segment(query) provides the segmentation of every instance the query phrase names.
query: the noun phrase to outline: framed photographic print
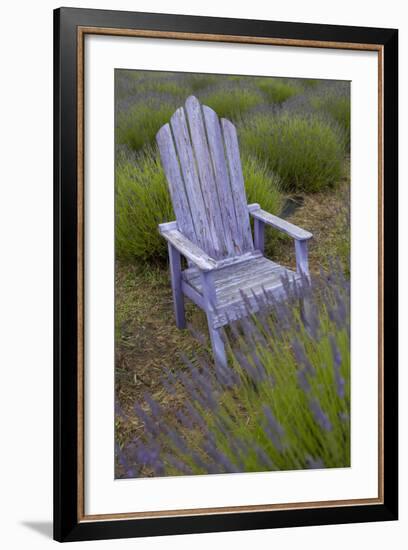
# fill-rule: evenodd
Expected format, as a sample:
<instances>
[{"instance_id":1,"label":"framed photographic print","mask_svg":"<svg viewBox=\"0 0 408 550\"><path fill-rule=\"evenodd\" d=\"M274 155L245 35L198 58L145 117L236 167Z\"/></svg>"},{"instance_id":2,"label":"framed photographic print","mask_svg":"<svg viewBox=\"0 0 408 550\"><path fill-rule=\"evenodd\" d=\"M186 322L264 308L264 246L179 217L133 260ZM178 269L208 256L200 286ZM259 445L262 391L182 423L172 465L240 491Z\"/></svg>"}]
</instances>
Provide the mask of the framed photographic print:
<instances>
[{"instance_id":1,"label":"framed photographic print","mask_svg":"<svg viewBox=\"0 0 408 550\"><path fill-rule=\"evenodd\" d=\"M65 8L54 12L54 154L55 210L54 537L65 541L391 520L397 517L397 30Z\"/></svg>"}]
</instances>

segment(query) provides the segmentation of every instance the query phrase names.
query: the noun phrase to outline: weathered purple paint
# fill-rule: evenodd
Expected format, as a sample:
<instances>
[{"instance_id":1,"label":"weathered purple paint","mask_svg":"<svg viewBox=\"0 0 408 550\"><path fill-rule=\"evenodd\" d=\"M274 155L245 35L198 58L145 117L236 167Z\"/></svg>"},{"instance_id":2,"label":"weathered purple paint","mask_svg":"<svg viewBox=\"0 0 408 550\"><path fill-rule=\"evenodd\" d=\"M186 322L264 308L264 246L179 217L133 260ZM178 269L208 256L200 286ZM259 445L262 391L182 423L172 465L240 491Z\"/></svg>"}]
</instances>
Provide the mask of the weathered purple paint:
<instances>
[{"instance_id":1,"label":"weathered purple paint","mask_svg":"<svg viewBox=\"0 0 408 550\"><path fill-rule=\"evenodd\" d=\"M168 243L171 279L176 323L179 328L185 328L184 295L205 311L215 360L218 364L225 365L227 358L221 332L223 325L248 313L248 308L255 312L259 307L258 297L268 295L275 297L283 294L282 275L293 281L301 281L301 273L309 275L307 244L312 234L261 209L259 204L247 204L236 130L232 123L225 119L219 120L215 112L207 106L201 106L195 97L189 96L184 107L180 107L171 118L170 124L163 125L156 137L177 221L160 224L159 230ZM269 225L290 235L295 241L297 271L293 272L264 257L264 225ZM190 267L181 271L181 255L186 257ZM250 214L254 220L254 241L251 234L249 218Z\"/></svg>"},{"instance_id":2,"label":"weathered purple paint","mask_svg":"<svg viewBox=\"0 0 408 550\"><path fill-rule=\"evenodd\" d=\"M173 303L177 327L180 329L186 328L186 323L184 307L184 297L181 286L181 253L172 244L168 243L168 247L170 270L173 299Z\"/></svg>"},{"instance_id":3,"label":"weathered purple paint","mask_svg":"<svg viewBox=\"0 0 408 550\"><path fill-rule=\"evenodd\" d=\"M297 272L302 273L307 276L309 276L308 255L308 240L299 241L301 240L295 240L295 250L296 256Z\"/></svg>"},{"instance_id":4,"label":"weathered purple paint","mask_svg":"<svg viewBox=\"0 0 408 550\"><path fill-rule=\"evenodd\" d=\"M265 223L258 219L254 219L254 244L255 248L263 253L264 252L265 228Z\"/></svg>"}]
</instances>

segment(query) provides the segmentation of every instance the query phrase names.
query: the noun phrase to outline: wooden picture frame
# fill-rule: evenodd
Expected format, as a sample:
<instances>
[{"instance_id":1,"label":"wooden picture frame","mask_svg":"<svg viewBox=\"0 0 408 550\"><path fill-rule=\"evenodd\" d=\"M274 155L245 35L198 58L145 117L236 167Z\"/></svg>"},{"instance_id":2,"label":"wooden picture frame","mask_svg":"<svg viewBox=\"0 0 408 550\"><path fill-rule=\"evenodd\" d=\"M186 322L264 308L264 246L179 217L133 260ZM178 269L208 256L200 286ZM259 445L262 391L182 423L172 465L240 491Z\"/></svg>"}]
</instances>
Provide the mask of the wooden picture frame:
<instances>
[{"instance_id":1,"label":"wooden picture frame","mask_svg":"<svg viewBox=\"0 0 408 550\"><path fill-rule=\"evenodd\" d=\"M65 8L54 11L54 322L54 538L59 541L66 541L271 528L280 527L394 520L398 518L397 367L397 247L398 75L398 30L387 29L158 14ZM379 193L378 216L379 285L378 292L379 337L378 366L378 494L375 498L249 506L245 504L227 508L210 508L92 516L85 514L84 491L86 480L84 476L84 365L84 233L86 229L84 217L84 50L84 38L89 34L147 38L288 46L292 47L325 48L376 52L378 59L378 187Z\"/></svg>"}]
</instances>

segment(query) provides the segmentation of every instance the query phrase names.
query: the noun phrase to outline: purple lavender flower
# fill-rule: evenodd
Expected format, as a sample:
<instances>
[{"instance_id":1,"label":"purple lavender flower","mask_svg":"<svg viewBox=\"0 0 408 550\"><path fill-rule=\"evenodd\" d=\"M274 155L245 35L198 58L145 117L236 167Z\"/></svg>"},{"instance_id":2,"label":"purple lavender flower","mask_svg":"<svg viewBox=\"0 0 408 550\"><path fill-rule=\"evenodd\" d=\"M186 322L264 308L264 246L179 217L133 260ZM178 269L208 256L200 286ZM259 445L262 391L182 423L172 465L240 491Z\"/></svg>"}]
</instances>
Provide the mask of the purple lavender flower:
<instances>
[{"instance_id":1,"label":"purple lavender flower","mask_svg":"<svg viewBox=\"0 0 408 550\"><path fill-rule=\"evenodd\" d=\"M276 470L277 468L273 461L259 445L255 445L254 449L257 456L257 458L261 465L262 465L269 470Z\"/></svg>"},{"instance_id":2,"label":"purple lavender flower","mask_svg":"<svg viewBox=\"0 0 408 550\"><path fill-rule=\"evenodd\" d=\"M178 419L182 426L188 429L192 429L193 427L193 423L191 419L181 410L177 410L176 413L176 418Z\"/></svg>"},{"instance_id":3,"label":"purple lavender flower","mask_svg":"<svg viewBox=\"0 0 408 550\"><path fill-rule=\"evenodd\" d=\"M332 431L332 425L328 417L324 412L321 407L319 403L316 399L312 399L309 404L310 404L310 408L316 421L323 430L328 431Z\"/></svg>"},{"instance_id":4,"label":"purple lavender flower","mask_svg":"<svg viewBox=\"0 0 408 550\"><path fill-rule=\"evenodd\" d=\"M344 412L340 412L339 415L340 420L343 422L349 422L350 419L349 414L348 414Z\"/></svg>"},{"instance_id":5,"label":"purple lavender flower","mask_svg":"<svg viewBox=\"0 0 408 550\"><path fill-rule=\"evenodd\" d=\"M136 455L138 463L143 467L147 467L153 469L155 475L163 475L165 470L164 465L161 458L161 450L160 445L155 441L151 440L146 444L139 442L136 448Z\"/></svg>"},{"instance_id":6,"label":"purple lavender flower","mask_svg":"<svg viewBox=\"0 0 408 550\"><path fill-rule=\"evenodd\" d=\"M171 395L175 395L176 393L176 386L177 382L176 378L172 372L168 369L167 369L161 378L161 381L166 391Z\"/></svg>"},{"instance_id":7,"label":"purple lavender flower","mask_svg":"<svg viewBox=\"0 0 408 550\"><path fill-rule=\"evenodd\" d=\"M209 342L208 341L208 337L202 332L198 330L190 323L188 323L187 327L194 338L204 347L208 346Z\"/></svg>"},{"instance_id":8,"label":"purple lavender flower","mask_svg":"<svg viewBox=\"0 0 408 550\"><path fill-rule=\"evenodd\" d=\"M315 459L309 455L306 458L306 467L309 469L321 469L325 468L325 465L322 459L320 458Z\"/></svg>"},{"instance_id":9,"label":"purple lavender flower","mask_svg":"<svg viewBox=\"0 0 408 550\"><path fill-rule=\"evenodd\" d=\"M160 405L146 392L144 395L144 398L146 402L149 406L152 413L156 420L160 419L162 415L162 413Z\"/></svg>"},{"instance_id":10,"label":"purple lavender flower","mask_svg":"<svg viewBox=\"0 0 408 550\"><path fill-rule=\"evenodd\" d=\"M146 430L154 436L160 435L159 434L159 428L156 422L147 414L145 412L137 403L135 403L134 408L134 410L138 418L142 421L144 425Z\"/></svg>"},{"instance_id":11,"label":"purple lavender flower","mask_svg":"<svg viewBox=\"0 0 408 550\"><path fill-rule=\"evenodd\" d=\"M191 457L195 465L200 468L205 472L209 471L208 468L207 464L205 463L201 457L196 451L192 451L191 453ZM214 471L212 472L208 472L211 473L218 473L218 471Z\"/></svg>"},{"instance_id":12,"label":"purple lavender flower","mask_svg":"<svg viewBox=\"0 0 408 550\"><path fill-rule=\"evenodd\" d=\"M235 356L239 362L241 367L245 370L246 373L252 381L256 383L262 381L262 375L258 371L251 363L246 356L246 355L239 350L235 350Z\"/></svg>"},{"instance_id":13,"label":"purple lavender flower","mask_svg":"<svg viewBox=\"0 0 408 550\"><path fill-rule=\"evenodd\" d=\"M302 368L297 370L297 377L300 388L306 393L308 393L311 391L311 387L306 374L306 368Z\"/></svg>"},{"instance_id":14,"label":"purple lavender flower","mask_svg":"<svg viewBox=\"0 0 408 550\"><path fill-rule=\"evenodd\" d=\"M281 452L283 449L283 445L281 439L284 435L284 431L282 427L276 419L270 409L267 405L263 405L262 409L267 422L264 425L264 429L266 433L277 450Z\"/></svg>"},{"instance_id":15,"label":"purple lavender flower","mask_svg":"<svg viewBox=\"0 0 408 550\"><path fill-rule=\"evenodd\" d=\"M292 346L297 362L304 367L307 373L311 375L315 375L315 369L311 364L306 354L304 346L296 337L292 341Z\"/></svg>"},{"instance_id":16,"label":"purple lavender flower","mask_svg":"<svg viewBox=\"0 0 408 550\"><path fill-rule=\"evenodd\" d=\"M342 361L341 353L340 352L337 345L336 340L333 334L329 334L329 339L331 347L334 364L335 369L339 369L341 365Z\"/></svg>"},{"instance_id":17,"label":"purple lavender flower","mask_svg":"<svg viewBox=\"0 0 408 550\"><path fill-rule=\"evenodd\" d=\"M335 371L335 377L337 394L340 399L344 399L345 393L345 381L337 369Z\"/></svg>"},{"instance_id":18,"label":"purple lavender flower","mask_svg":"<svg viewBox=\"0 0 408 550\"><path fill-rule=\"evenodd\" d=\"M172 456L174 455L167 454L166 457L166 461L169 463L180 472L185 475L192 475L193 472L189 466L187 465L182 461L176 457Z\"/></svg>"},{"instance_id":19,"label":"purple lavender flower","mask_svg":"<svg viewBox=\"0 0 408 550\"><path fill-rule=\"evenodd\" d=\"M314 340L318 340L320 333L320 322L318 309L317 304L307 299L303 299L302 317L305 328L309 336Z\"/></svg>"},{"instance_id":20,"label":"purple lavender flower","mask_svg":"<svg viewBox=\"0 0 408 550\"><path fill-rule=\"evenodd\" d=\"M187 402L185 406L186 410L189 414L193 422L202 429L206 429L207 427L206 423L202 417L193 405L189 402Z\"/></svg>"},{"instance_id":21,"label":"purple lavender flower","mask_svg":"<svg viewBox=\"0 0 408 550\"><path fill-rule=\"evenodd\" d=\"M166 434L170 442L182 453L187 453L188 455L189 450L186 443L179 434L177 430L167 427L166 432Z\"/></svg>"},{"instance_id":22,"label":"purple lavender flower","mask_svg":"<svg viewBox=\"0 0 408 550\"><path fill-rule=\"evenodd\" d=\"M212 458L215 463L220 466L228 473L235 473L239 472L239 471L236 465L232 463L230 459L221 451L217 448L213 441L207 440L204 444L203 448L208 455Z\"/></svg>"},{"instance_id":23,"label":"purple lavender flower","mask_svg":"<svg viewBox=\"0 0 408 550\"><path fill-rule=\"evenodd\" d=\"M124 476L127 478L136 477L136 473L135 470L130 464L123 449L122 450L120 446L117 442L115 445L116 455L118 459L119 464L121 465L124 471Z\"/></svg>"},{"instance_id":24,"label":"purple lavender flower","mask_svg":"<svg viewBox=\"0 0 408 550\"><path fill-rule=\"evenodd\" d=\"M332 353L334 364L334 370L337 394L340 399L343 399L345 395L345 381L340 372L340 368L342 363L342 359L341 354L338 348L334 335L330 333L329 337Z\"/></svg>"}]
</instances>

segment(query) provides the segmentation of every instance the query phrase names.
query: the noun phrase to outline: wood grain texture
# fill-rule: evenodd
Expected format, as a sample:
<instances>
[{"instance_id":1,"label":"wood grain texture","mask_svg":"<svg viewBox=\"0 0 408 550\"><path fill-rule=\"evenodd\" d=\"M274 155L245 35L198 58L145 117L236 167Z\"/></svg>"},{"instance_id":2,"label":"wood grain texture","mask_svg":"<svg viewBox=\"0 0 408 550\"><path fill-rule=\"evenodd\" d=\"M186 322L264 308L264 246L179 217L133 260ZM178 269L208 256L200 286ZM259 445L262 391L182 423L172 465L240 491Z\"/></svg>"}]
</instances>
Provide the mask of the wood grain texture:
<instances>
[{"instance_id":1,"label":"wood grain texture","mask_svg":"<svg viewBox=\"0 0 408 550\"><path fill-rule=\"evenodd\" d=\"M258 306L257 297L262 298L266 293L271 293L275 296L283 291L282 279L287 277L292 283L301 281L300 275L264 257L257 257L238 264L233 264L222 269L215 269L211 274L214 291L211 296L213 307L211 318L214 327L218 327L228 323L228 319L237 319L248 314L248 304L252 305L249 311L256 311ZM204 296L204 304L207 290L203 285L203 276L199 269L193 267L183 271L182 275L183 281L191 287L199 294ZM246 301L242 296L245 295Z\"/></svg>"},{"instance_id":2,"label":"wood grain texture","mask_svg":"<svg viewBox=\"0 0 408 550\"><path fill-rule=\"evenodd\" d=\"M173 303L176 322L177 327L180 329L186 328L186 324L184 304L184 297L181 284L181 252L168 241L168 247L170 270L170 274L173 298Z\"/></svg>"},{"instance_id":3,"label":"wood grain texture","mask_svg":"<svg viewBox=\"0 0 408 550\"><path fill-rule=\"evenodd\" d=\"M308 252L308 240L295 240L295 248L296 258L297 272L304 275L309 276Z\"/></svg>"},{"instance_id":4,"label":"wood grain texture","mask_svg":"<svg viewBox=\"0 0 408 550\"><path fill-rule=\"evenodd\" d=\"M253 244L250 226L247 206L247 202L241 164L237 134L234 125L226 119L221 119L221 126L225 144L225 150L231 186L231 190L234 203L235 211L237 222L237 229L240 243L242 243L242 248L241 252L245 252L253 249Z\"/></svg>"},{"instance_id":5,"label":"wood grain texture","mask_svg":"<svg viewBox=\"0 0 408 550\"><path fill-rule=\"evenodd\" d=\"M297 240L307 240L313 238L313 234L303 229L261 209L257 210L252 210L251 215L262 222L273 227Z\"/></svg>"},{"instance_id":6,"label":"wood grain texture","mask_svg":"<svg viewBox=\"0 0 408 550\"><path fill-rule=\"evenodd\" d=\"M218 192L208 145L206 131L200 103L193 95L186 99L185 107L191 138L191 142L196 164L198 174L198 178L205 210L211 233L213 237L214 255L215 258L222 258L232 251L232 245L228 240L225 231L222 217L223 217L218 196Z\"/></svg>"},{"instance_id":7,"label":"wood grain texture","mask_svg":"<svg viewBox=\"0 0 408 550\"><path fill-rule=\"evenodd\" d=\"M191 241L184 236L179 230L171 230L169 231L165 231L161 233L163 237L183 255L197 266L201 271L208 271L214 269L216 266L216 261L208 255L201 249Z\"/></svg>"},{"instance_id":8,"label":"wood grain texture","mask_svg":"<svg viewBox=\"0 0 408 550\"><path fill-rule=\"evenodd\" d=\"M219 119L216 113L210 107L203 105L203 112L208 140L208 144L217 192L217 196L223 221L223 226L228 256L234 256L242 253L242 245L238 239L238 230L234 204L229 176L224 151L224 144Z\"/></svg>"},{"instance_id":9,"label":"wood grain texture","mask_svg":"<svg viewBox=\"0 0 408 550\"><path fill-rule=\"evenodd\" d=\"M164 171L167 179L169 189L174 211L177 219L178 225L183 234L191 240L196 242L196 232L193 218L192 218L184 183L177 157L174 143L172 138L169 124L165 124L157 133L156 138Z\"/></svg>"},{"instance_id":10,"label":"wood grain texture","mask_svg":"<svg viewBox=\"0 0 408 550\"><path fill-rule=\"evenodd\" d=\"M351 42L341 42L330 40L311 40L287 38L248 36L191 32L173 31L150 30L144 29L126 29L122 28L86 26L78 26L78 35L91 34L129 36L136 36L148 38L168 39L233 43L270 45L294 47L326 48L333 49L340 49L362 51L374 51L379 52L384 48L382 44Z\"/></svg>"},{"instance_id":11,"label":"wood grain texture","mask_svg":"<svg viewBox=\"0 0 408 550\"><path fill-rule=\"evenodd\" d=\"M194 220L196 231L196 244L211 256L215 258L219 258L218 249L219 251L218 238L214 226L213 220L209 218L203 198L190 136L184 109L180 107L171 118L171 127L178 159L179 160L184 183L184 190L180 187L179 192L186 194L192 217Z\"/></svg>"}]
</instances>

